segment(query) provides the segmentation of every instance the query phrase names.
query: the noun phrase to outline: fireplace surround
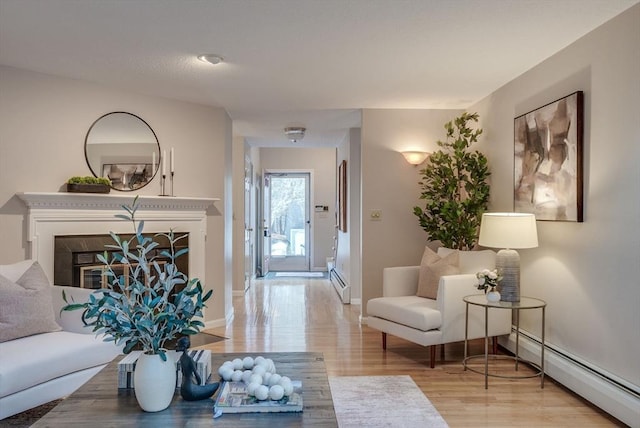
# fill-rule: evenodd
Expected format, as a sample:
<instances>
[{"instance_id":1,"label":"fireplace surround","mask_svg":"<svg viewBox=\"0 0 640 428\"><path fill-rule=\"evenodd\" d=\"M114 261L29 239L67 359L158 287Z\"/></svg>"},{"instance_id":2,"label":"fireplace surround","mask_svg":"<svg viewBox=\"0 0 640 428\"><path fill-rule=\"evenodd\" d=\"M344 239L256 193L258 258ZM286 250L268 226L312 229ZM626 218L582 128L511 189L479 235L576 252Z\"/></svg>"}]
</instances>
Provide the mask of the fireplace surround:
<instances>
[{"instance_id":1,"label":"fireplace surround","mask_svg":"<svg viewBox=\"0 0 640 428\"><path fill-rule=\"evenodd\" d=\"M55 245L56 237L67 236L79 236L106 235L110 232L121 234L128 234L132 232L131 222L115 218L116 214L122 214L122 205L132 204L135 195L59 193L47 193L25 192L16 194L28 207L26 223L26 235L29 245L28 252L31 258L39 262L49 278L58 286L54 273ZM198 198L145 196L139 195L138 200L139 208L136 214L137 220L144 220L146 233L165 233L171 229L177 234L188 234L189 257L185 269L191 277L198 277L206 286L205 269L205 248L207 212L219 198Z\"/></svg>"}]
</instances>

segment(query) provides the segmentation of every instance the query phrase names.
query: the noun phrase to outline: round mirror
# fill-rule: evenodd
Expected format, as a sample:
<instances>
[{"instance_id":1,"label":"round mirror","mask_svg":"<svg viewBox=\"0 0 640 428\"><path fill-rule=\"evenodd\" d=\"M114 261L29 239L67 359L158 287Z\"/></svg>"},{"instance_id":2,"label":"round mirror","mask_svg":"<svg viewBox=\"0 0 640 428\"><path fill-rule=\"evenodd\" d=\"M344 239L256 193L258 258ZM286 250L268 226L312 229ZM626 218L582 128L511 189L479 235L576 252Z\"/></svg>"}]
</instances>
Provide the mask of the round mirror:
<instances>
[{"instance_id":1,"label":"round mirror","mask_svg":"<svg viewBox=\"0 0 640 428\"><path fill-rule=\"evenodd\" d=\"M85 154L88 165L94 176L110 178L113 189L123 191L133 191L143 187L151 181L157 171L160 160L160 148L156 135L149 125L141 118L133 114L125 112L113 112L104 115L95 121L88 131L85 141Z\"/></svg>"}]
</instances>

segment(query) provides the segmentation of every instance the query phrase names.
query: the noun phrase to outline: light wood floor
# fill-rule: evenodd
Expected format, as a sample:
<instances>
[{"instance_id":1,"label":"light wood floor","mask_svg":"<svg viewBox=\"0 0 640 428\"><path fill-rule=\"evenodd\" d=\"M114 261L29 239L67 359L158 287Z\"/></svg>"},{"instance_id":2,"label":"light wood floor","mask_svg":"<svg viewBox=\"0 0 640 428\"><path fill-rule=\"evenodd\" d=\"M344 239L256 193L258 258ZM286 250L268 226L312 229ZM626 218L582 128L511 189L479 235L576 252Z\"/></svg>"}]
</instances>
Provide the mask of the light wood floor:
<instances>
[{"instance_id":1,"label":"light wood floor","mask_svg":"<svg viewBox=\"0 0 640 428\"><path fill-rule=\"evenodd\" d=\"M539 378L512 380L489 378L489 389L485 390L482 375L463 370L461 362L463 355L463 344L453 344L445 346L445 361L438 361L434 369L428 368L428 349L389 335L387 352L381 349L381 333L359 323L360 307L353 305L342 305L328 281L319 279L255 280L244 297L234 297L235 318L229 327L206 330L230 339L202 347L216 352L247 352L258 356L262 352L323 352L328 376L359 375L409 375L438 410L451 427L587 427L624 426L608 415L546 377L544 390L540 388ZM483 341L472 343L471 353L483 353ZM501 371L508 372L512 364L499 362Z\"/></svg>"}]
</instances>

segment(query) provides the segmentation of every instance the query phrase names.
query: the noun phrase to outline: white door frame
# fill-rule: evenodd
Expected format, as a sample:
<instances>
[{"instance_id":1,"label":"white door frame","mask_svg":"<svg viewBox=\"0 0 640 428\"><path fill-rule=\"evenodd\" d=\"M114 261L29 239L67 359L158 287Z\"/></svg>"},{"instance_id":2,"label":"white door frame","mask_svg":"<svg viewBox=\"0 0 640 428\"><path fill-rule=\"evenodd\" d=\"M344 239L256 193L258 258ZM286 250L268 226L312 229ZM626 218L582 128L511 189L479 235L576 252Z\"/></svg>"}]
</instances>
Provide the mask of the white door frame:
<instances>
[{"instance_id":1,"label":"white door frame","mask_svg":"<svg viewBox=\"0 0 640 428\"><path fill-rule=\"evenodd\" d=\"M313 265L313 260L314 253L313 249L314 237L314 217L311 209L314 198L313 190L314 188L314 169L263 169L263 183L264 183L269 174L308 174L309 179L308 186L309 184L308 192L307 205L305 208L305 213L307 225L307 230L308 242L306 242L306 253L307 265L304 270L311 270ZM265 186L263 189L263 213L264 211L264 203L267 192L271 192ZM270 248L263 248L263 258L266 258L267 254L270 254ZM273 269L273 258L270 257L269 262L269 270ZM266 239L262 241L265 246L267 241Z\"/></svg>"}]
</instances>

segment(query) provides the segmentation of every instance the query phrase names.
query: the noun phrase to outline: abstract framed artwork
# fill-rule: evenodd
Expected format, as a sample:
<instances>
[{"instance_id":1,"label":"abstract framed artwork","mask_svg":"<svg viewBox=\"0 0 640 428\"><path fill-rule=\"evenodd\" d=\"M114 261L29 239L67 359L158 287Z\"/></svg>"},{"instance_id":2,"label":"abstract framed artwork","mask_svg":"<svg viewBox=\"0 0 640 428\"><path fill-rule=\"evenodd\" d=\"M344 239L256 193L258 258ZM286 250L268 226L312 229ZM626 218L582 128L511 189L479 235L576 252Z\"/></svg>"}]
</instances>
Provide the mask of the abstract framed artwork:
<instances>
[{"instance_id":1,"label":"abstract framed artwork","mask_svg":"<svg viewBox=\"0 0 640 428\"><path fill-rule=\"evenodd\" d=\"M123 190L127 191L136 190L147 184L153 177L153 168L151 164L139 163L120 163L116 164L102 164L102 176L110 179L112 183L112 188L119 190Z\"/></svg>"},{"instance_id":2,"label":"abstract framed artwork","mask_svg":"<svg viewBox=\"0 0 640 428\"><path fill-rule=\"evenodd\" d=\"M583 91L578 91L567 96L531 111L514 119L514 212L534 213L537 220L564 221L583 222Z\"/></svg>"},{"instance_id":3,"label":"abstract framed artwork","mask_svg":"<svg viewBox=\"0 0 640 428\"><path fill-rule=\"evenodd\" d=\"M346 160L343 160L340 164L338 170L338 229L343 232L347 232L347 210L346 206L347 181Z\"/></svg>"}]
</instances>

